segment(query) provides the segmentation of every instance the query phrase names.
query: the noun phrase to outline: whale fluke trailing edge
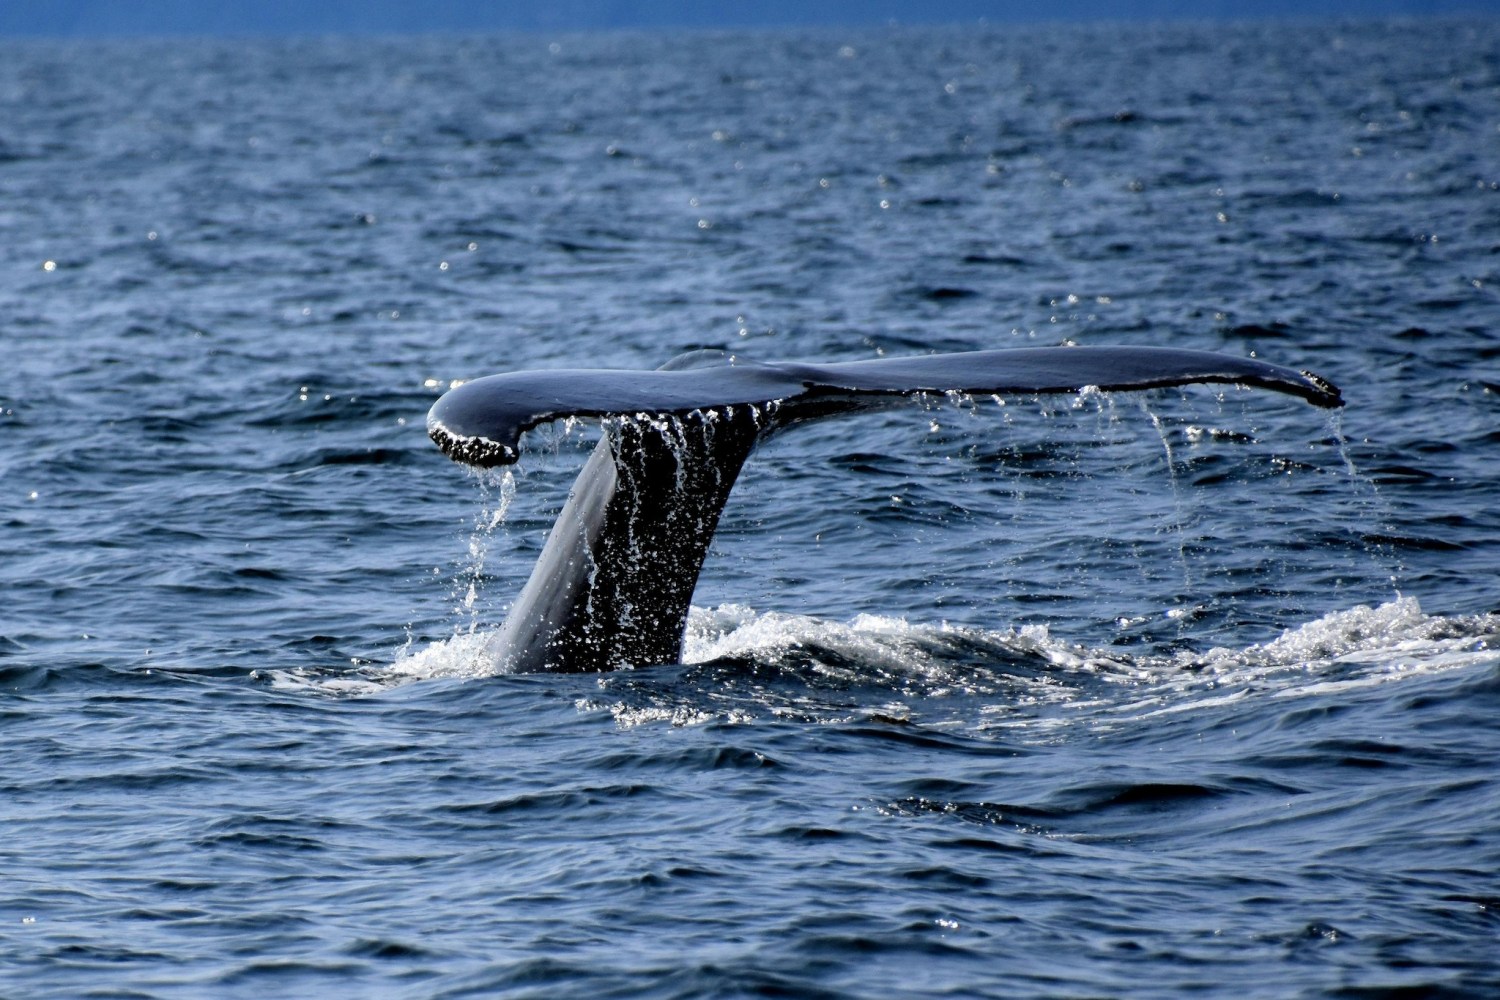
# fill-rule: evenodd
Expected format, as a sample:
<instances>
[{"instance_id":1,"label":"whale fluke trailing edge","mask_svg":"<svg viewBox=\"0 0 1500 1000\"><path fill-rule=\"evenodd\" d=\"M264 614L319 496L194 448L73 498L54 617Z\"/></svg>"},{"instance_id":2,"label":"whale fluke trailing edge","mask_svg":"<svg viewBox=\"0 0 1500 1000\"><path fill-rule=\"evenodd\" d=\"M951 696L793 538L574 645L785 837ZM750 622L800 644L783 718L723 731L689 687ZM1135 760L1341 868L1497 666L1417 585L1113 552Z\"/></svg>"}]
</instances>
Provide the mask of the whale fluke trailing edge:
<instances>
[{"instance_id":1,"label":"whale fluke trailing edge","mask_svg":"<svg viewBox=\"0 0 1500 1000\"><path fill-rule=\"evenodd\" d=\"M445 454L460 463L489 468L518 461L522 433L545 422L574 417L602 417L605 432L574 485L528 581L493 640L492 653L505 671L595 671L678 661L691 597L715 529L741 467L761 439L794 424L833 415L886 408L928 393L1022 395L1143 390L1202 383L1252 386L1293 395L1324 408L1343 406L1339 389L1319 376L1255 360L1199 351L1125 347L1053 347L938 354L819 365L751 362L717 351L691 352L654 371L546 370L493 375L460 384L439 398L427 415L428 434Z\"/></svg>"}]
</instances>

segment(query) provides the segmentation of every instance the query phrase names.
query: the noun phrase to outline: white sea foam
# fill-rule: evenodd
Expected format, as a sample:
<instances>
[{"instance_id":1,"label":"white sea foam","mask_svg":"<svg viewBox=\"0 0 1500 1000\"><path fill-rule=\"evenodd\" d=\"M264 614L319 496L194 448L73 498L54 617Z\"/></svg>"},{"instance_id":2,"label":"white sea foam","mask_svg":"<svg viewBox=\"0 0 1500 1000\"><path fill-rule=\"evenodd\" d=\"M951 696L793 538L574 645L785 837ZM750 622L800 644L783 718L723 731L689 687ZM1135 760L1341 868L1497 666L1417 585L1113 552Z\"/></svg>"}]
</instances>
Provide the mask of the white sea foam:
<instances>
[{"instance_id":1,"label":"white sea foam","mask_svg":"<svg viewBox=\"0 0 1500 1000\"><path fill-rule=\"evenodd\" d=\"M601 689L632 688L637 699L589 698L577 703L581 711L609 710L621 725L744 722L763 715L835 720L871 712L914 719L928 725L1030 731L1034 736L1076 725L1117 726L1136 719L1208 710L1256 698L1286 699L1349 691L1500 660L1500 615L1426 616L1415 598L1407 596L1379 605L1348 608L1291 628L1272 640L1238 649L1217 646L1205 652L1142 653L1092 647L1057 637L1043 625L994 630L866 614L842 622L730 604L691 610L681 671L635 679L633 671L601 676ZM335 671L300 668L256 671L275 689L337 697L368 697L407 684L444 679L479 680L505 673L494 652L495 631L465 627L448 638L399 649L390 664ZM744 682L744 663L757 667L755 683Z\"/></svg>"},{"instance_id":2,"label":"white sea foam","mask_svg":"<svg viewBox=\"0 0 1500 1000\"><path fill-rule=\"evenodd\" d=\"M491 677L501 673L492 651L494 633L486 630L460 632L447 639L434 641L417 650L402 650L384 672L385 677L392 685L441 678L457 678L466 679Z\"/></svg>"}]
</instances>

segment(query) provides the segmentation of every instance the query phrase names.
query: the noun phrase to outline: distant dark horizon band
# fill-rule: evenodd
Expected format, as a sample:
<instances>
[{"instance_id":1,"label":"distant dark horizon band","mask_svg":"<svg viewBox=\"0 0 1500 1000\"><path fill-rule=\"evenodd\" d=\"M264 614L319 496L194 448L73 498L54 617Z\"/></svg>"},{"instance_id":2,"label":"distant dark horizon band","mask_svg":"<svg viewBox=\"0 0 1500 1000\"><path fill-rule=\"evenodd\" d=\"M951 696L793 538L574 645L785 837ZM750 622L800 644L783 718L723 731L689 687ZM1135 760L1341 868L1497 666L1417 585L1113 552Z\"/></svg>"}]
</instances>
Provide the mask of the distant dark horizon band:
<instances>
[{"instance_id":1,"label":"distant dark horizon band","mask_svg":"<svg viewBox=\"0 0 1500 1000\"><path fill-rule=\"evenodd\" d=\"M606 431L573 486L532 573L491 647L500 667L509 671L601 671L680 660L687 613L716 526L743 464L761 439L793 425L827 416L888 408L929 393L1024 395L1134 391L1207 383L1262 388L1299 397L1315 406L1334 409L1344 404L1338 387L1316 375L1260 361L1209 352L1143 347L1050 347L937 354L818 365L752 362L718 351L690 352L654 371L542 370L493 375L463 383L442 396L427 414L427 433L456 462L481 467L505 466L519 460L521 434L545 422L574 417L601 417Z\"/></svg>"}]
</instances>

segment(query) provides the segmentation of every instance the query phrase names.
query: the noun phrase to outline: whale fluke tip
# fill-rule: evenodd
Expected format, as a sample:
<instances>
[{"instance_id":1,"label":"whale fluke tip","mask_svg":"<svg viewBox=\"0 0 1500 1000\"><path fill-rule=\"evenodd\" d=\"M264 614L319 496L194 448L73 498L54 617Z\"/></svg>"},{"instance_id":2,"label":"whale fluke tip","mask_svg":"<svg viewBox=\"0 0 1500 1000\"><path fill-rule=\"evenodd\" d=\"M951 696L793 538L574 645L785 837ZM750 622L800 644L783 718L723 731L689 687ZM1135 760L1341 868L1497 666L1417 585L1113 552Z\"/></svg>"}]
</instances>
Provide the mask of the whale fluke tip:
<instances>
[{"instance_id":1,"label":"whale fluke tip","mask_svg":"<svg viewBox=\"0 0 1500 1000\"><path fill-rule=\"evenodd\" d=\"M1303 369L1299 373L1318 391L1306 397L1307 401L1316 406L1329 409L1335 409L1343 407L1345 403L1340 389L1332 382L1310 371Z\"/></svg>"}]
</instances>

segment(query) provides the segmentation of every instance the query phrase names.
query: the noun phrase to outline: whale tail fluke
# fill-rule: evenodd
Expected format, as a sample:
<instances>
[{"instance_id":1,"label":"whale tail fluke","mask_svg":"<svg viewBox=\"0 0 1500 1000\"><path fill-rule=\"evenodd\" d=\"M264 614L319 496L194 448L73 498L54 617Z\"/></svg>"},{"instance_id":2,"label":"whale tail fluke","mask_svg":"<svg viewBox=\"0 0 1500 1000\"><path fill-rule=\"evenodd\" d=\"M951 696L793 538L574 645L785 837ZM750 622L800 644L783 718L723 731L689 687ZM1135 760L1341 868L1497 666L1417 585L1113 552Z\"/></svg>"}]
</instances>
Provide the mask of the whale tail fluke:
<instances>
[{"instance_id":1,"label":"whale tail fluke","mask_svg":"<svg viewBox=\"0 0 1500 1000\"><path fill-rule=\"evenodd\" d=\"M603 417L606 432L577 479L531 576L497 635L496 654L508 671L593 671L679 660L687 611L709 544L740 469L761 438L797 423L843 413L882 408L928 393L1024 395L1153 389L1199 383L1251 386L1286 393L1327 408L1344 405L1338 388L1318 376L1251 359L1161 348L1098 347L997 350L816 365L748 362L721 352L691 352L654 371L559 370L497 374L461 384L440 398L427 415L427 432L446 455L461 463L490 468L518 461L523 433L545 422L572 417Z\"/></svg>"}]
</instances>

